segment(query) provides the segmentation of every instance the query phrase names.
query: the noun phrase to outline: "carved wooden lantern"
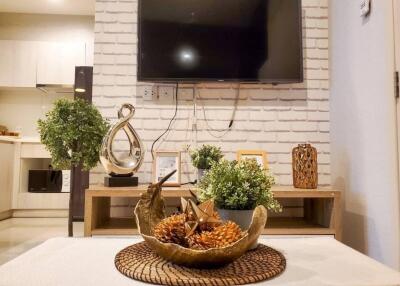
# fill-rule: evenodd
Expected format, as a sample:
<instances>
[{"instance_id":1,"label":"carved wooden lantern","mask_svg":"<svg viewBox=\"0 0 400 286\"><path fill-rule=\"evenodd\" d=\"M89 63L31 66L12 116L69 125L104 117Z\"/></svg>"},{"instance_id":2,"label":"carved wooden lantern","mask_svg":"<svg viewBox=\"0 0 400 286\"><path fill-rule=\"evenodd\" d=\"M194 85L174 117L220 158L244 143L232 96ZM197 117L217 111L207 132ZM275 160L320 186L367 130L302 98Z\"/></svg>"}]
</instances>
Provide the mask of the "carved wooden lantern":
<instances>
[{"instance_id":1,"label":"carved wooden lantern","mask_svg":"<svg viewBox=\"0 0 400 286\"><path fill-rule=\"evenodd\" d=\"M294 188L312 189L316 189L318 184L318 178L317 155L317 150L309 144L300 144L292 150L292 156L293 180Z\"/></svg>"}]
</instances>

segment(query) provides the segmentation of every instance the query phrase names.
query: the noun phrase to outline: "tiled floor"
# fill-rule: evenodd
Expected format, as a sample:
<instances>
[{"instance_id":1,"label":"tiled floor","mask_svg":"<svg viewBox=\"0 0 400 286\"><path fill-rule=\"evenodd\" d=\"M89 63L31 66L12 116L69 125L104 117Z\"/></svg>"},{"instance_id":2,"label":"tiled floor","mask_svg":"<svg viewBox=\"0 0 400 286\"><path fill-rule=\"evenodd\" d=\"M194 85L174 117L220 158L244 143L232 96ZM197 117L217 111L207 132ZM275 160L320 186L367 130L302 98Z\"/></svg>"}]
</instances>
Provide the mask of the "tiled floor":
<instances>
[{"instance_id":1,"label":"tiled floor","mask_svg":"<svg viewBox=\"0 0 400 286\"><path fill-rule=\"evenodd\" d=\"M0 265L18 256L24 252L38 245L48 239L54 237L67 237L67 218L12 218L6 220L0 221ZM74 236L76 237L83 236L83 223L74 223Z\"/></svg>"}]
</instances>

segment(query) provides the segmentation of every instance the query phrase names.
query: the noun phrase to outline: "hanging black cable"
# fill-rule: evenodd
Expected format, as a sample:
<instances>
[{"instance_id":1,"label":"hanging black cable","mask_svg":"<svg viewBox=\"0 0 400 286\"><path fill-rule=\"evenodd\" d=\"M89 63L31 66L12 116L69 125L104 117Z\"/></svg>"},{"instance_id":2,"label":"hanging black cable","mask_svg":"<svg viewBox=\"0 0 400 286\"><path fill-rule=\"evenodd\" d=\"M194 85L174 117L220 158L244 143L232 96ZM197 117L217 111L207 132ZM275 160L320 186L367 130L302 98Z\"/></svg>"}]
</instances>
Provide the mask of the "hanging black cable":
<instances>
[{"instance_id":1,"label":"hanging black cable","mask_svg":"<svg viewBox=\"0 0 400 286\"><path fill-rule=\"evenodd\" d=\"M153 141L151 148L151 153L153 161L154 159L154 155L153 151L154 149L154 145L170 130L171 126L177 115L178 107L178 83L176 83L175 94L175 111L173 116L171 119L167 128L157 139Z\"/></svg>"},{"instance_id":2,"label":"hanging black cable","mask_svg":"<svg viewBox=\"0 0 400 286\"><path fill-rule=\"evenodd\" d=\"M240 97L240 83L238 83L238 87L237 87L235 99L231 118L228 127L224 129L216 129L212 127L211 126L207 117L204 101L203 99L197 91L195 86L195 97L198 97L200 100L202 105L201 106L203 112L204 120L206 124L207 128L206 130L212 137L216 138L220 138L224 137L227 133L231 131L234 123L236 112L238 105ZM218 135L213 133L219 133Z\"/></svg>"}]
</instances>

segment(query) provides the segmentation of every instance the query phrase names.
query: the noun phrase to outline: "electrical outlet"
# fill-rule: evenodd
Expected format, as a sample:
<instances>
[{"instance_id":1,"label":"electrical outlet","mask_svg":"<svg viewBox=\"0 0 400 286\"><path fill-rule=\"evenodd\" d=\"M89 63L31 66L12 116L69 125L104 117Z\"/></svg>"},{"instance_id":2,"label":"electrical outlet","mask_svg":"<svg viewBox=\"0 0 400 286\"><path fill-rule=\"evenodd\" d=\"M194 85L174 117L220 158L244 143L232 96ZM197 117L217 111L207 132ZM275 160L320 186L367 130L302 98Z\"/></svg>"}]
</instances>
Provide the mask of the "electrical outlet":
<instances>
[{"instance_id":1,"label":"electrical outlet","mask_svg":"<svg viewBox=\"0 0 400 286\"><path fill-rule=\"evenodd\" d=\"M158 92L157 94L158 88L156 85L147 85L143 87L143 99L149 101L150 101L158 97Z\"/></svg>"},{"instance_id":2,"label":"electrical outlet","mask_svg":"<svg viewBox=\"0 0 400 286\"><path fill-rule=\"evenodd\" d=\"M172 86L159 86L158 89L158 98L160 101L167 102L173 102L174 98L174 87Z\"/></svg>"}]
</instances>

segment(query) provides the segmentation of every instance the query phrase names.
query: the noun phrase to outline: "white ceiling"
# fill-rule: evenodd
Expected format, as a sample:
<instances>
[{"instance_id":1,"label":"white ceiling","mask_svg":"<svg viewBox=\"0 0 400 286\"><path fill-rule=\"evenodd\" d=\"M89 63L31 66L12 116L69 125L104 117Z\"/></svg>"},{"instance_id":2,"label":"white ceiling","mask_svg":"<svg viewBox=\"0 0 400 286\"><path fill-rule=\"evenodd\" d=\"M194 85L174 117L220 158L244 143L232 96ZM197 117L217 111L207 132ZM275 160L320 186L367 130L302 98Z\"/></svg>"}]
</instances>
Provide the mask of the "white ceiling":
<instances>
[{"instance_id":1,"label":"white ceiling","mask_svg":"<svg viewBox=\"0 0 400 286\"><path fill-rule=\"evenodd\" d=\"M0 12L21 13L46 14L54 14L77 15L95 15L95 0L0 0Z\"/></svg>"}]
</instances>

